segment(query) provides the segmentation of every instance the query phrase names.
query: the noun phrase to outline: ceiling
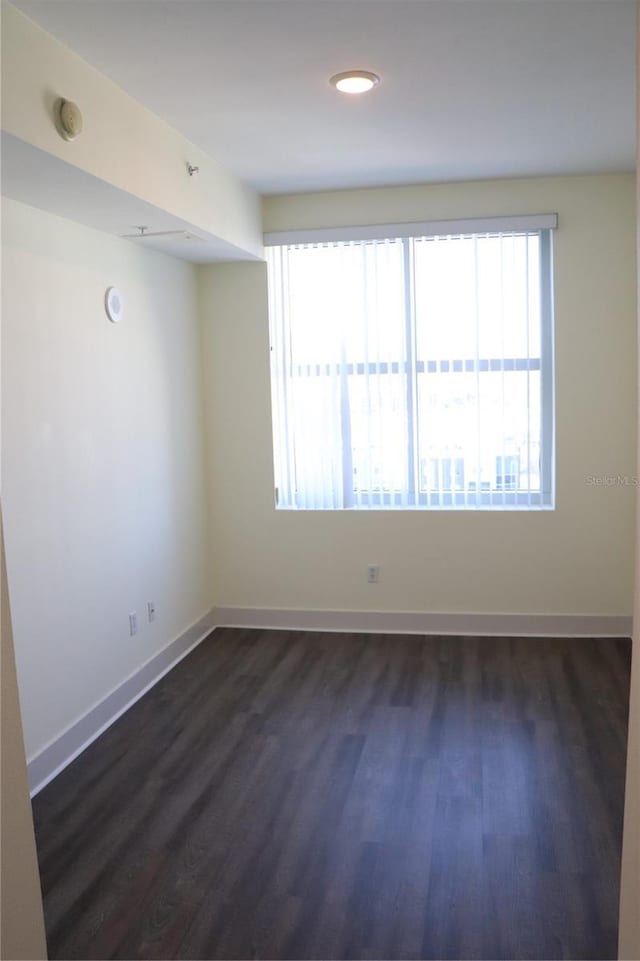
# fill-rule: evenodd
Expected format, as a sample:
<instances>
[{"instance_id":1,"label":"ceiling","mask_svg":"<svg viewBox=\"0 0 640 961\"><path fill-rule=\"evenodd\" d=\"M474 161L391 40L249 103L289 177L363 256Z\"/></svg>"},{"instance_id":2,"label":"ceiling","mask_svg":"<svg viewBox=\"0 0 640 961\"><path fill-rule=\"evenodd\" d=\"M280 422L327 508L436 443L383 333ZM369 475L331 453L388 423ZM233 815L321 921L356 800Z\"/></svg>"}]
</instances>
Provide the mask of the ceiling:
<instances>
[{"instance_id":1,"label":"ceiling","mask_svg":"<svg viewBox=\"0 0 640 961\"><path fill-rule=\"evenodd\" d=\"M635 165L635 0L152 0L13 0L13 4L171 125L264 194L435 181L632 170ZM370 95L348 98L328 85L330 75L355 67L378 72L382 82Z\"/></svg>"}]
</instances>

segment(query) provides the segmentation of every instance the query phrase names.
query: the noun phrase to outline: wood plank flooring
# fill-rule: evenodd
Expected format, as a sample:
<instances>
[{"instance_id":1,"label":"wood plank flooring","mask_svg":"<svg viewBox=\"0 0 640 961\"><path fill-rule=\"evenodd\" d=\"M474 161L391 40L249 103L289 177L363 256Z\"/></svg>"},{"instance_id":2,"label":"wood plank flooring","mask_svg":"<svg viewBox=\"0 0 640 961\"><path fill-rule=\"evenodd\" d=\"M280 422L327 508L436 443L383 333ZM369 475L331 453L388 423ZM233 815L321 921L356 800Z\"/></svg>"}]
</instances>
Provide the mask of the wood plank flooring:
<instances>
[{"instance_id":1,"label":"wood plank flooring","mask_svg":"<svg viewBox=\"0 0 640 961\"><path fill-rule=\"evenodd\" d=\"M33 800L50 958L232 959L615 958L630 659L627 640L385 636L218 629Z\"/></svg>"}]
</instances>

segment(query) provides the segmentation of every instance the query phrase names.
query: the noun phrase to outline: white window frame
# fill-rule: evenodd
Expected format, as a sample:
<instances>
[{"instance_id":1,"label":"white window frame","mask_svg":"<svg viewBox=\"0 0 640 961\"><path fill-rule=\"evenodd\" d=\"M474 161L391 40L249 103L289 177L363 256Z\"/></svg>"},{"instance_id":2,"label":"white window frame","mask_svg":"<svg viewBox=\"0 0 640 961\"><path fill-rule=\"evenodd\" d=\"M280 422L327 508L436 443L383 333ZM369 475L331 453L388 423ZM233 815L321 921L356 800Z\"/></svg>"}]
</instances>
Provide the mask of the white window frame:
<instances>
[{"instance_id":1,"label":"white window frame","mask_svg":"<svg viewBox=\"0 0 640 961\"><path fill-rule=\"evenodd\" d=\"M347 363L339 367L347 385L349 376L362 374L403 373L407 374L407 452L410 486L408 493L375 491L360 491L356 498L351 451L350 410L347 386L342 396L342 465L343 505L337 509L464 509L468 508L507 509L553 509L555 505L554 358L553 309L553 264L552 231L557 225L557 214L546 214L475 220L425 222L279 232L265 234L265 246L334 242L349 240L402 240L405 263L405 319L408 345L414 344L411 298L413 259L410 247L412 238L447 236L484 235L517 232L538 233L540 240L540 312L541 336L540 357L499 358L485 357L477 359L415 360L412 346L405 362ZM441 373L471 371L481 376L484 371L540 370L541 379L541 438L540 491L455 490L421 491L415 489L416 469L416 440L414 427L417 402L415 384L418 374L426 372ZM281 509L326 509L321 507L308 508L295 492L295 504L280 504L276 486L276 506Z\"/></svg>"}]
</instances>

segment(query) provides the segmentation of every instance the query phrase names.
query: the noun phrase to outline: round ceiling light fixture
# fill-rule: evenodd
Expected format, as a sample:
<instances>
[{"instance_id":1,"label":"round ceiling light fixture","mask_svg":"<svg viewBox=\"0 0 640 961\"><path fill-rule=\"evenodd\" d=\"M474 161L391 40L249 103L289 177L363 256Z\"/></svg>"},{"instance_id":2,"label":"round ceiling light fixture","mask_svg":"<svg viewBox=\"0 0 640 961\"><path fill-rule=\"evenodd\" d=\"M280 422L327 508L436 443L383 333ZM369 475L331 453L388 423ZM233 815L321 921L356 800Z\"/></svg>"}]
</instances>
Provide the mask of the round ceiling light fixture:
<instances>
[{"instance_id":1,"label":"round ceiling light fixture","mask_svg":"<svg viewBox=\"0 0 640 961\"><path fill-rule=\"evenodd\" d=\"M367 92L374 88L380 81L379 76L372 72L360 70L351 70L334 75L330 79L330 84L342 93L357 94Z\"/></svg>"}]
</instances>

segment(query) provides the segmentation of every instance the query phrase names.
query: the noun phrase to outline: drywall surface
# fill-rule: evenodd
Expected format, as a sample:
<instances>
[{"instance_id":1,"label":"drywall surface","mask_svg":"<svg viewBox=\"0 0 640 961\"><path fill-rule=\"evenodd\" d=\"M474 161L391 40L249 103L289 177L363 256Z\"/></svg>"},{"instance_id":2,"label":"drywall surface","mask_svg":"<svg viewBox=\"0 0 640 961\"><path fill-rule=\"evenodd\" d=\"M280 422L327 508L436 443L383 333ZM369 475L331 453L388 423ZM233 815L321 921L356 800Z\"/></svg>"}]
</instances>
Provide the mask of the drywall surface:
<instances>
[{"instance_id":1,"label":"drywall surface","mask_svg":"<svg viewBox=\"0 0 640 961\"><path fill-rule=\"evenodd\" d=\"M262 255L259 196L210 156L201 151L112 82L6 2L2 2L2 130L81 169L252 254ZM83 133L71 143L59 135L54 122L54 108L60 98L75 101L83 112ZM200 167L199 175L190 178L185 167L188 161ZM154 229L163 229L159 222Z\"/></svg>"},{"instance_id":2,"label":"drywall surface","mask_svg":"<svg viewBox=\"0 0 640 961\"><path fill-rule=\"evenodd\" d=\"M437 511L276 512L272 460L266 267L261 264L218 265L199 268L206 388L206 422L216 605L233 607L493 613L631 614L633 587L635 439L635 183L632 175L559 178L369 190L266 199L264 204L265 230L524 213L558 212L560 219L555 241L557 509L543 512ZM367 584L367 563L380 564L380 583ZM599 486L587 479L621 476L631 482Z\"/></svg>"},{"instance_id":3,"label":"drywall surface","mask_svg":"<svg viewBox=\"0 0 640 961\"><path fill-rule=\"evenodd\" d=\"M31 807L29 797L15 663L5 564L4 540L0 525L1 549L1 655L2 705L1 728L2 735L1 758L2 803L1 807L2 859L0 885L2 926L0 940L0 957L7 959L42 959L47 958L42 904Z\"/></svg>"},{"instance_id":4,"label":"drywall surface","mask_svg":"<svg viewBox=\"0 0 640 961\"><path fill-rule=\"evenodd\" d=\"M636 546L635 579L634 630L633 636L630 705L622 861L619 930L619 958L629 961L640 959L640 500L636 501ZM636 200L637 222L637 250L640 251L640 196ZM640 62L639 58L637 83L638 91L637 105L640 119ZM638 314L638 349L640 358L640 313ZM637 275L638 290L640 291L640 269ZM640 411L640 397L639 393L637 411ZM638 36L640 41L640 19L638 25ZM640 419L635 427L640 432ZM640 160L640 144L637 154Z\"/></svg>"},{"instance_id":5,"label":"drywall surface","mask_svg":"<svg viewBox=\"0 0 640 961\"><path fill-rule=\"evenodd\" d=\"M4 524L17 665L27 756L33 756L135 670L197 620L210 608L202 431L202 389L194 267L12 201L2 201L2 419ZM104 308L105 290L115 284L123 294L124 316L118 325L108 322ZM138 634L130 638L128 614L137 611ZM148 623L146 604L155 601L155 622Z\"/></svg>"}]
</instances>

